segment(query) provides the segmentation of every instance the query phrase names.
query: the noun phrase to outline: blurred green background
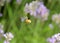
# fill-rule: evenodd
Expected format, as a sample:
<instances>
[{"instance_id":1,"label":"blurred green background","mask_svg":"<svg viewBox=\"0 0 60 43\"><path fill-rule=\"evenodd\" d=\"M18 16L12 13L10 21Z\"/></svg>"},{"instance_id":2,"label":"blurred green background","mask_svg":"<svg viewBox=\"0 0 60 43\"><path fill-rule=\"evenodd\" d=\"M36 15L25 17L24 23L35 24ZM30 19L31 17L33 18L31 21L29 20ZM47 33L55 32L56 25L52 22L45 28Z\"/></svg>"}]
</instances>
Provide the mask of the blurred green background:
<instances>
[{"instance_id":1,"label":"blurred green background","mask_svg":"<svg viewBox=\"0 0 60 43\"><path fill-rule=\"evenodd\" d=\"M43 0L44 4L50 11L50 13L47 21L43 22L42 23L40 19L33 18L35 17L29 15L29 16L24 13L24 7L26 3L29 3L35 0L22 0L20 4L16 4L16 0L12 0L12 2L10 3L5 2L4 6L0 6L0 13L4 14L2 15L4 16L0 17L0 24L1 22L4 26L4 30L5 34L7 32L12 32L14 36L14 37L11 41L11 43L47 43L47 41L46 41L48 37L50 37L56 33L59 33L60 32L60 28L58 27L59 26L54 23L54 21L53 23L51 19L53 14L58 13L60 13L60 0ZM20 18L25 16L28 16L30 18L31 22L32 23L27 24L26 22L21 22L21 19ZM49 24L53 24L54 28L52 30L49 26ZM2 39L1 41L0 39L0 43L3 43L4 39Z\"/></svg>"}]
</instances>

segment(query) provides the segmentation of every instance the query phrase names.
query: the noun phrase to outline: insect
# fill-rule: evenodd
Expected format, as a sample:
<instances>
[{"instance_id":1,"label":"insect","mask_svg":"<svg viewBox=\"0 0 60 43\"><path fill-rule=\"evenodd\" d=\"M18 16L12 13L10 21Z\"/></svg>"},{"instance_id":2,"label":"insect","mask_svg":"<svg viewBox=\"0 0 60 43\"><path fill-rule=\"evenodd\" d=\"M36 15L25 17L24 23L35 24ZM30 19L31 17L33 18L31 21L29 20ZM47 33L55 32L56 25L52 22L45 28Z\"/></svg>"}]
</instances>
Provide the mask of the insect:
<instances>
[{"instance_id":1,"label":"insect","mask_svg":"<svg viewBox=\"0 0 60 43\"><path fill-rule=\"evenodd\" d=\"M26 19L25 22L27 23L31 23L31 20L30 19Z\"/></svg>"}]
</instances>

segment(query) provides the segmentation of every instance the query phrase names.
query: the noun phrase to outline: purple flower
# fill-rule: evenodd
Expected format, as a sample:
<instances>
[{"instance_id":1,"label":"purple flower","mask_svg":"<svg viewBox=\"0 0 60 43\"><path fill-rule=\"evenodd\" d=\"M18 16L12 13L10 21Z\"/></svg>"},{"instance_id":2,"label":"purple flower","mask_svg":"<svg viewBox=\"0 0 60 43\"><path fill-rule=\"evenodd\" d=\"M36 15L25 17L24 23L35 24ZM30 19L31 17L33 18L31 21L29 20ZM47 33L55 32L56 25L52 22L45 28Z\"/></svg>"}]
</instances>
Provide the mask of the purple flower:
<instances>
[{"instance_id":1,"label":"purple flower","mask_svg":"<svg viewBox=\"0 0 60 43\"><path fill-rule=\"evenodd\" d=\"M2 13L0 13L0 17L2 17Z\"/></svg>"},{"instance_id":2,"label":"purple flower","mask_svg":"<svg viewBox=\"0 0 60 43\"><path fill-rule=\"evenodd\" d=\"M1 28L0 31L0 39L2 39L4 32Z\"/></svg>"},{"instance_id":3,"label":"purple flower","mask_svg":"<svg viewBox=\"0 0 60 43\"><path fill-rule=\"evenodd\" d=\"M37 18L41 18L41 20L47 20L48 19L49 11L44 5L43 2L35 1L30 2L32 3L26 4L24 9L25 13L30 13L30 15L35 16Z\"/></svg>"},{"instance_id":4,"label":"purple flower","mask_svg":"<svg viewBox=\"0 0 60 43\"><path fill-rule=\"evenodd\" d=\"M13 39L11 38L14 38L13 34L10 32L3 35L5 36L3 37L7 38L5 39L9 41Z\"/></svg>"},{"instance_id":5,"label":"purple flower","mask_svg":"<svg viewBox=\"0 0 60 43\"><path fill-rule=\"evenodd\" d=\"M3 26L0 22L0 33L4 33L3 30Z\"/></svg>"},{"instance_id":6,"label":"purple flower","mask_svg":"<svg viewBox=\"0 0 60 43\"><path fill-rule=\"evenodd\" d=\"M4 43L11 43L9 41L5 40Z\"/></svg>"},{"instance_id":7,"label":"purple flower","mask_svg":"<svg viewBox=\"0 0 60 43\"><path fill-rule=\"evenodd\" d=\"M0 40L2 38L4 33L3 28L3 26L0 22Z\"/></svg>"},{"instance_id":8,"label":"purple flower","mask_svg":"<svg viewBox=\"0 0 60 43\"><path fill-rule=\"evenodd\" d=\"M23 22L27 19L29 18L27 17L21 17L20 20L21 18L21 22Z\"/></svg>"},{"instance_id":9,"label":"purple flower","mask_svg":"<svg viewBox=\"0 0 60 43\"><path fill-rule=\"evenodd\" d=\"M60 43L60 33L53 35L52 37L47 39L48 42L51 43Z\"/></svg>"},{"instance_id":10,"label":"purple flower","mask_svg":"<svg viewBox=\"0 0 60 43\"><path fill-rule=\"evenodd\" d=\"M5 39L4 43L10 43L10 39L11 41L13 37L14 38L13 34L10 32L5 34L4 35L4 36L6 40Z\"/></svg>"},{"instance_id":11,"label":"purple flower","mask_svg":"<svg viewBox=\"0 0 60 43\"><path fill-rule=\"evenodd\" d=\"M19 6L21 4L22 0L16 0L16 2Z\"/></svg>"},{"instance_id":12,"label":"purple flower","mask_svg":"<svg viewBox=\"0 0 60 43\"><path fill-rule=\"evenodd\" d=\"M48 38L47 41L51 43L55 43L56 39L54 38Z\"/></svg>"},{"instance_id":13,"label":"purple flower","mask_svg":"<svg viewBox=\"0 0 60 43\"><path fill-rule=\"evenodd\" d=\"M48 19L49 11L44 5L45 4L41 4L39 8L37 10L38 13L43 20L47 20ZM37 16L37 15L36 14L36 16Z\"/></svg>"},{"instance_id":14,"label":"purple flower","mask_svg":"<svg viewBox=\"0 0 60 43\"><path fill-rule=\"evenodd\" d=\"M54 28L53 24L49 24L49 26L52 30Z\"/></svg>"},{"instance_id":15,"label":"purple flower","mask_svg":"<svg viewBox=\"0 0 60 43\"><path fill-rule=\"evenodd\" d=\"M60 22L60 14L54 14L52 17L52 21L56 23L57 24L59 24Z\"/></svg>"},{"instance_id":16,"label":"purple flower","mask_svg":"<svg viewBox=\"0 0 60 43\"><path fill-rule=\"evenodd\" d=\"M0 30L0 34L3 34L4 32L1 28Z\"/></svg>"},{"instance_id":17,"label":"purple flower","mask_svg":"<svg viewBox=\"0 0 60 43\"><path fill-rule=\"evenodd\" d=\"M24 9L24 10L26 13L30 13L29 6L27 2Z\"/></svg>"}]
</instances>

